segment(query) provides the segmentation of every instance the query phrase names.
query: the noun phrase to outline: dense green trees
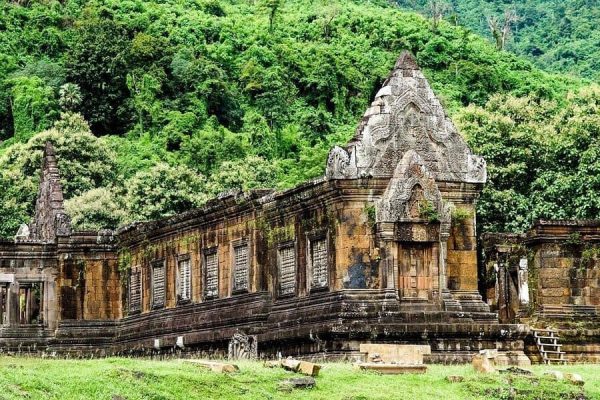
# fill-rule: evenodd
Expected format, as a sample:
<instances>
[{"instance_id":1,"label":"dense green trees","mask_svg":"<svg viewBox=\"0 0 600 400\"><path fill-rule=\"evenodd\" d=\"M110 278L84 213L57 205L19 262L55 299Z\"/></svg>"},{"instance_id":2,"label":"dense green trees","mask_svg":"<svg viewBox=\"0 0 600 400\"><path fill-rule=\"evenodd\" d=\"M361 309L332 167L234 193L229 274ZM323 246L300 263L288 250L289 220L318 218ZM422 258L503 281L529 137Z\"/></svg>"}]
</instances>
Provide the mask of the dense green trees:
<instances>
[{"instance_id":1,"label":"dense green trees","mask_svg":"<svg viewBox=\"0 0 600 400\"><path fill-rule=\"evenodd\" d=\"M491 38L503 34L489 27L496 21L497 29L502 30L506 17L506 12L513 13L517 16L510 26L510 34L505 47L536 62L541 67L548 70L578 75L596 80L600 79L600 32L597 28L600 23L600 3L595 0L422 0L394 0L404 9L419 11L427 15L432 15L436 9L431 3L444 3L443 14L448 21L467 27L480 34Z\"/></svg>"},{"instance_id":2,"label":"dense green trees","mask_svg":"<svg viewBox=\"0 0 600 400\"><path fill-rule=\"evenodd\" d=\"M600 86L593 85L570 95L566 106L553 101L540 101L534 97L493 96L484 107L470 106L459 112L456 119L474 150L485 157L488 164L489 180L479 201L479 217L485 231L504 230L521 231L527 228L534 219L595 218L600 217L600 202L597 195L600 191L600 97Z\"/></svg>"},{"instance_id":3,"label":"dense green trees","mask_svg":"<svg viewBox=\"0 0 600 400\"><path fill-rule=\"evenodd\" d=\"M403 49L412 51L450 112L457 117L474 148L489 159L491 184L481 202L481 220L488 228L520 230L535 216L592 216L599 210L590 191L574 182L573 170L553 171L540 163L537 151L552 160L577 153L586 155L568 165L584 174L595 169L594 88L581 90L587 82L543 72L524 59L495 49L494 45L463 28L441 21L435 24L415 14L403 12L387 2L276 1L206 0L127 1L107 0L74 1L34 0L25 6L3 1L0 7L0 141L0 236L10 236L32 213L42 141L49 138L57 143L69 209L78 227L112 226L136 219L156 218L197 206L224 189L274 186L282 189L322 174L329 147L346 142L352 135L358 120ZM575 198L570 207L560 208L568 189ZM568 120L572 127L563 129L559 119Z\"/></svg>"},{"instance_id":4,"label":"dense green trees","mask_svg":"<svg viewBox=\"0 0 600 400\"><path fill-rule=\"evenodd\" d=\"M20 223L28 222L33 213L35 199L39 182L42 153L46 142L51 141L60 160L61 175L64 193L66 198L76 197L92 189L111 185L118 180L115 170L115 154L103 140L92 135L86 122L79 114L63 114L53 127L34 136L25 143L17 143L7 148L0 157L0 218L0 237L9 237L15 234Z\"/></svg>"}]
</instances>

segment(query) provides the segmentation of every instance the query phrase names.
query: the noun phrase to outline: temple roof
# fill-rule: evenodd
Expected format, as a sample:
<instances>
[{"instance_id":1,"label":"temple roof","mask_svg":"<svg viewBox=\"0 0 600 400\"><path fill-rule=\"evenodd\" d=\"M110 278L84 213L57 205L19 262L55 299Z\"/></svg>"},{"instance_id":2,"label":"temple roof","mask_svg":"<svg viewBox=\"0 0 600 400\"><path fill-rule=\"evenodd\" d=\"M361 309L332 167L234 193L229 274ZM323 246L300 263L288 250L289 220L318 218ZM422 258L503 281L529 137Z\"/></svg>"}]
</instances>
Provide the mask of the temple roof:
<instances>
[{"instance_id":1,"label":"temple roof","mask_svg":"<svg viewBox=\"0 0 600 400\"><path fill-rule=\"evenodd\" d=\"M486 181L485 161L480 157L473 154L445 112L440 102L411 54L405 51L400 55L394 67L360 122L353 138L345 148L336 147L330 151L326 174L329 179L346 179L364 176L381 177L391 177L396 167L406 152L413 150L420 156L437 181L452 181L481 183Z\"/></svg>"}]
</instances>

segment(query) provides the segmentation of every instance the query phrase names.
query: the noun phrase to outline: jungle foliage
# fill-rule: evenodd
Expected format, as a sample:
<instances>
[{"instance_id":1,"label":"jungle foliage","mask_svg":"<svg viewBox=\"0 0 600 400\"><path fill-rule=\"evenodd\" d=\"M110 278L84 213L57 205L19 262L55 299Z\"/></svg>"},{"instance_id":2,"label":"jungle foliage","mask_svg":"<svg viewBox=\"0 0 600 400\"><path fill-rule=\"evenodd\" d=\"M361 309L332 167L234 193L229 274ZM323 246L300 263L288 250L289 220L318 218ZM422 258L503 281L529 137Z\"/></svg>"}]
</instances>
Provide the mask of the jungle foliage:
<instances>
[{"instance_id":1,"label":"jungle foliage","mask_svg":"<svg viewBox=\"0 0 600 400\"><path fill-rule=\"evenodd\" d=\"M68 208L78 228L111 227L134 220L158 218L200 205L223 190L268 187L287 188L323 173L328 149L351 138L356 124L403 49L413 51L435 90L477 153L487 157L490 181L479 203L480 221L486 230L522 230L536 217L599 217L600 203L592 194L600 189L599 136L600 89L581 79L543 72L526 59L495 48L491 42L462 27L443 21L438 24L384 1L270 0L132 0L0 1L0 236L11 237L32 216L43 142L50 139L56 144Z\"/></svg>"},{"instance_id":2,"label":"jungle foliage","mask_svg":"<svg viewBox=\"0 0 600 400\"><path fill-rule=\"evenodd\" d=\"M527 57L546 70L572 74L600 81L600 32L597 28L600 24L600 3L596 0L424 0L394 0L404 9L418 11L426 15L436 14L455 24L459 24L491 39L494 35L489 23L490 18L497 21L499 25L504 25L506 11L514 12L516 17L510 28L510 34L506 44L506 49Z\"/></svg>"}]
</instances>

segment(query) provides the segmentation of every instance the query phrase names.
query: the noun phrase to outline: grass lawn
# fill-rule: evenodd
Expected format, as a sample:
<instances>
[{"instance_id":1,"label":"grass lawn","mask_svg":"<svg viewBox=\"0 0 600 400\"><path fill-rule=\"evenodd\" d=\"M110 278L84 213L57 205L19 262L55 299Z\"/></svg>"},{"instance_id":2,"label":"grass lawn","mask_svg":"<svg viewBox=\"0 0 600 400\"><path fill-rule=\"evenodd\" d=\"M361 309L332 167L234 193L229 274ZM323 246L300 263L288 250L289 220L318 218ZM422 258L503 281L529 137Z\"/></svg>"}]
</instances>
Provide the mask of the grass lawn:
<instances>
[{"instance_id":1,"label":"grass lawn","mask_svg":"<svg viewBox=\"0 0 600 400\"><path fill-rule=\"evenodd\" d=\"M159 361L138 359L116 358L89 360L55 360L0 356L0 399L105 399L110 400L157 399L329 399L351 400L368 399L433 399L440 400L463 399L600 399L600 365L533 366L534 377L493 374L484 375L475 373L470 365L450 366L431 365L425 375L385 375L355 371L349 363L325 363L313 389L296 389L290 392L278 391L278 383L284 379L299 375L277 368L265 368L260 362L237 362L241 372L230 374L219 374L179 360ZM543 376L543 372L551 369L579 373L586 380L583 388L564 382L555 382ZM444 378L448 375L462 375L466 379L459 383L450 383Z\"/></svg>"}]
</instances>

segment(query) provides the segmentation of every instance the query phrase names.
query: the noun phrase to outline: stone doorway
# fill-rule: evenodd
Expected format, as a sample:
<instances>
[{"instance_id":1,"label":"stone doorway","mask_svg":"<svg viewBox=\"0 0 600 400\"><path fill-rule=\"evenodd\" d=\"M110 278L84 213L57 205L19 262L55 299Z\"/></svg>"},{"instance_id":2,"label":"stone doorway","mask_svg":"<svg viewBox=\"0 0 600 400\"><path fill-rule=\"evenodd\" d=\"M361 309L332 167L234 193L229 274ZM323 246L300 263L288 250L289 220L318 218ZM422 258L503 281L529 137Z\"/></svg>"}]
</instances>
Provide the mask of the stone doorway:
<instances>
[{"instance_id":1,"label":"stone doorway","mask_svg":"<svg viewBox=\"0 0 600 400\"><path fill-rule=\"evenodd\" d=\"M432 300L433 278L433 271L435 261L433 243L412 243L408 245L398 245L398 282L399 294L401 298L412 299Z\"/></svg>"},{"instance_id":2,"label":"stone doorway","mask_svg":"<svg viewBox=\"0 0 600 400\"><path fill-rule=\"evenodd\" d=\"M32 283L20 283L18 291L18 318L19 324L42 324L43 286L41 282L34 282Z\"/></svg>"}]
</instances>

